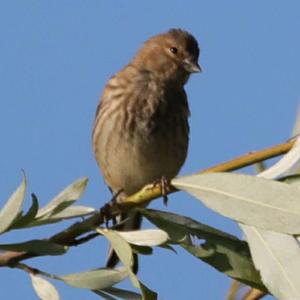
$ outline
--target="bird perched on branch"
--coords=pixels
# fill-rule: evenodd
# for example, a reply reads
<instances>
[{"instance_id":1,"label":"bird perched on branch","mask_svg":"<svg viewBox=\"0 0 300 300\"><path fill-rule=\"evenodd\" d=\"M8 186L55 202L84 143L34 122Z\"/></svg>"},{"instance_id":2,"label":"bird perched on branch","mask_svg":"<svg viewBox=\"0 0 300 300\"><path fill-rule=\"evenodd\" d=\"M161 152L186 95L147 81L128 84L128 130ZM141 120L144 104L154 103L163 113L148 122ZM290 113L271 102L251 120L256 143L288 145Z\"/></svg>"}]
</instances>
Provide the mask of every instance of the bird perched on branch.
<instances>
[{"instance_id":1,"label":"bird perched on branch","mask_svg":"<svg viewBox=\"0 0 300 300\"><path fill-rule=\"evenodd\" d=\"M145 185L156 181L163 177L170 180L177 175L187 156L189 136L189 127L188 123L189 111L187 97L184 87L191 73L201 72L201 68L198 63L199 49L196 39L188 32L180 29L172 29L165 33L154 36L147 40L130 63L117 73L107 82L97 109L93 132L93 147L96 160L102 172L106 183L114 194L118 193L117 202L139 190ZM121 216L121 220L126 220L122 226L121 230L133 230L141 227L141 216L136 213L128 213ZM107 267L114 267L118 261L118 257L112 250L107 263ZM137 272L137 256L135 256L133 270Z\"/></svg>"}]
</instances>

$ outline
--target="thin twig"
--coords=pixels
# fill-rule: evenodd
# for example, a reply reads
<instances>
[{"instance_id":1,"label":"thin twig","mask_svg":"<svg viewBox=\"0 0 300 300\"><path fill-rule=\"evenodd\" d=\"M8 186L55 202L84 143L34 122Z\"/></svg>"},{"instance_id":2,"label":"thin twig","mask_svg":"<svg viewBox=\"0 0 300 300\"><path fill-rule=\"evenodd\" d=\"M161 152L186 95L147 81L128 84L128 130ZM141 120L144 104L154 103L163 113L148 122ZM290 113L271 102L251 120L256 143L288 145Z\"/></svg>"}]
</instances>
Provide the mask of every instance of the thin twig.
<instances>
[{"instance_id":1,"label":"thin twig","mask_svg":"<svg viewBox=\"0 0 300 300\"><path fill-rule=\"evenodd\" d=\"M250 288L248 292L245 294L241 300L259 300L263 298L263 297L267 295L267 293L262 291L258 289L252 288Z\"/></svg>"},{"instance_id":2,"label":"thin twig","mask_svg":"<svg viewBox=\"0 0 300 300\"><path fill-rule=\"evenodd\" d=\"M231 283L226 299L227 300L237 300L237 296L240 288L242 284L239 281L233 280L232 279Z\"/></svg>"},{"instance_id":3,"label":"thin twig","mask_svg":"<svg viewBox=\"0 0 300 300\"><path fill-rule=\"evenodd\" d=\"M14 268L17 268L23 270L32 275L41 275L49 278L54 279L60 280L61 279L57 276L53 274L48 273L36 268L35 268L23 263L18 263L16 264L15 264Z\"/></svg>"},{"instance_id":4,"label":"thin twig","mask_svg":"<svg viewBox=\"0 0 300 300\"><path fill-rule=\"evenodd\" d=\"M279 156L286 153L291 149L295 142L295 138L285 143L276 145L275 146L258 151L253 151L245 155L236 158L226 162L206 169L199 172L200 173L224 172L228 172L243 168L256 163Z\"/></svg>"}]
</instances>

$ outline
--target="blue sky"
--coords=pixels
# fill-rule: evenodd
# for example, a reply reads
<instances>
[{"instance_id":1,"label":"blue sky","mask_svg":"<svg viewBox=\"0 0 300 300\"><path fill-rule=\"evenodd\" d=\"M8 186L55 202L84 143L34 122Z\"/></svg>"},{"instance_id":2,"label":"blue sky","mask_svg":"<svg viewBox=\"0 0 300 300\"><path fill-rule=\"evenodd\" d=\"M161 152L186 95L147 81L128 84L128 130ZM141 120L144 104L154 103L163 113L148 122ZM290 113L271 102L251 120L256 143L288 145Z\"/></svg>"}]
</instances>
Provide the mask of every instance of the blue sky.
<instances>
[{"instance_id":1,"label":"blue sky","mask_svg":"<svg viewBox=\"0 0 300 300\"><path fill-rule=\"evenodd\" d=\"M172 27L179 27L188 30L198 39L201 49L200 63L204 73L192 77L186 88L191 110L191 138L189 156L180 174L188 174L245 153L288 140L293 125L300 96L300 42L299 38L300 18L300 2L296 0L284 1L273 0L233 1L127 1L21 1L0 1L0 99L1 103L0 118L1 153L0 164L0 207L20 182L22 167L26 172L28 180L28 207L30 192L35 192L43 204L73 180L82 176L88 176L90 183L81 203L98 208L110 197L94 160L91 145L91 132L95 109L104 84L111 75L127 64L138 48L149 36L165 31ZM140 276L148 286L159 292L161 299L223 299L231 280L180 250L177 255L164 250L155 250L155 256L142 258ZM103 264L107 246L100 239L77 249L72 249L66 257L39 258L29 264L57 274L63 274L91 269ZM200 221L241 236L239 228L235 223L216 214L206 208L196 200L182 193L170 196L168 210L192 217ZM21 299L36 299L29 278L23 271L0 269L1 284L0 298ZM21 231L3 238L0 242L18 241L51 235L62 227L50 226L29 231ZM94 294L54 282L63 299L98 299ZM163 209L162 201L157 201L150 206Z\"/></svg>"}]
</instances>

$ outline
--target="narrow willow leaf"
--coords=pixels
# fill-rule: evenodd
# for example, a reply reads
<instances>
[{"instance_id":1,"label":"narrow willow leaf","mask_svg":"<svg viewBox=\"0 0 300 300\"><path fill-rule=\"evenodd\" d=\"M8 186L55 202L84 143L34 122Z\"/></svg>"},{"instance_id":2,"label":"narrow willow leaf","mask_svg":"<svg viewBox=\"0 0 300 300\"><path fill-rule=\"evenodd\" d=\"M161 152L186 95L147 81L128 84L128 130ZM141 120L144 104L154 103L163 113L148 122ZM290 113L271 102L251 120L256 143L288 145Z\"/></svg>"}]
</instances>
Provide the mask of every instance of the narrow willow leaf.
<instances>
[{"instance_id":1,"label":"narrow willow leaf","mask_svg":"<svg viewBox=\"0 0 300 300\"><path fill-rule=\"evenodd\" d=\"M225 274L233 279L237 280L245 284L259 289L265 291L267 291L260 279L260 275L254 267L252 262L248 251L244 252L243 253L243 249L238 249L233 247L229 244L215 243L205 242L205 243L197 245L197 243L192 244L182 243L181 242L181 246L190 253L213 267L217 270Z\"/></svg>"},{"instance_id":2,"label":"narrow willow leaf","mask_svg":"<svg viewBox=\"0 0 300 300\"><path fill-rule=\"evenodd\" d=\"M29 252L40 255L60 255L65 254L68 248L64 246L43 240L31 240L26 242L11 244L0 244L0 249L2 250L9 251L24 252L22 251Z\"/></svg>"},{"instance_id":3,"label":"narrow willow leaf","mask_svg":"<svg viewBox=\"0 0 300 300\"><path fill-rule=\"evenodd\" d=\"M51 224L56 223L61 221L60 219L56 219L52 218L47 219L39 218L40 219L36 219L31 222L24 227L30 227L28 228L32 227L41 226L47 224Z\"/></svg>"},{"instance_id":4,"label":"narrow willow leaf","mask_svg":"<svg viewBox=\"0 0 300 300\"><path fill-rule=\"evenodd\" d=\"M177 250L176 252L175 248L168 244L164 244L166 245L160 245L159 247L173 252L173 253L177 254Z\"/></svg>"},{"instance_id":5,"label":"narrow willow leaf","mask_svg":"<svg viewBox=\"0 0 300 300\"><path fill-rule=\"evenodd\" d=\"M289 184L293 184L296 187L300 188L300 174L296 174L294 175L286 176L286 177L279 179L282 181ZM296 238L300 244L300 239L299 234Z\"/></svg>"},{"instance_id":6,"label":"narrow willow leaf","mask_svg":"<svg viewBox=\"0 0 300 300\"><path fill-rule=\"evenodd\" d=\"M300 284L299 280L300 260L299 242L292 236L271 231L268 231L250 226L240 224L247 237L254 262L256 267L260 272L263 280L268 289L276 298L288 300L300 299L300 292L299 288ZM296 158L300 156L299 140L299 137L294 147L277 163L267 170L257 175L260 177L275 178L290 175L292 170L297 169L299 162ZM294 187L298 188L295 181Z\"/></svg>"},{"instance_id":7,"label":"narrow willow leaf","mask_svg":"<svg viewBox=\"0 0 300 300\"><path fill-rule=\"evenodd\" d=\"M61 212L75 203L76 200L69 200L65 199L66 201L60 203L55 206L49 213L42 216L42 218L47 219ZM39 218L40 218L40 216L36 216Z\"/></svg>"},{"instance_id":8,"label":"narrow willow leaf","mask_svg":"<svg viewBox=\"0 0 300 300\"><path fill-rule=\"evenodd\" d=\"M19 218L12 224L12 228L20 228L27 227L34 219L38 211L38 207L39 207L37 198L33 193L32 195L32 204L27 213Z\"/></svg>"},{"instance_id":9,"label":"narrow willow leaf","mask_svg":"<svg viewBox=\"0 0 300 300\"><path fill-rule=\"evenodd\" d=\"M99 269L85 272L71 274L59 277L66 283L72 286L80 288L84 288L94 290L102 289L110 287L120 282L125 279L128 275L126 268L118 268L114 269L103 268Z\"/></svg>"},{"instance_id":10,"label":"narrow willow leaf","mask_svg":"<svg viewBox=\"0 0 300 300\"><path fill-rule=\"evenodd\" d=\"M132 271L133 261L132 251L130 246L128 242L116 231L105 229L97 229L97 232L105 236L110 242L113 248L124 265L129 271Z\"/></svg>"},{"instance_id":11,"label":"narrow willow leaf","mask_svg":"<svg viewBox=\"0 0 300 300\"><path fill-rule=\"evenodd\" d=\"M261 281L260 277L253 264L247 243L229 234L223 232L216 229L200 223L190 218L166 212L148 209L138 209L150 222L167 232L172 242L180 244L186 250L198 258L202 260L221 272L233 278L249 285L255 287L265 290L264 286ZM196 236L198 240L194 238Z\"/></svg>"},{"instance_id":12,"label":"narrow willow leaf","mask_svg":"<svg viewBox=\"0 0 300 300\"><path fill-rule=\"evenodd\" d=\"M299 244L294 237L284 234L268 231L267 231L250 226L242 225L242 228L245 233L250 246L252 256L256 266L260 271L263 281L273 295L278 299L292 300L296 299L300 299L300 251Z\"/></svg>"},{"instance_id":13,"label":"narrow willow leaf","mask_svg":"<svg viewBox=\"0 0 300 300\"><path fill-rule=\"evenodd\" d=\"M44 207L39 210L37 216L39 218L45 218L58 213L66 208L72 204L81 197L86 187L88 180L85 176L84 178L79 179L74 182L67 187L61 192L52 200Z\"/></svg>"},{"instance_id":14,"label":"narrow willow leaf","mask_svg":"<svg viewBox=\"0 0 300 300\"><path fill-rule=\"evenodd\" d=\"M120 298L126 300L142 300L142 296L140 294L130 291L118 288L112 287L111 288L103 289L103 291L108 293L112 295Z\"/></svg>"},{"instance_id":15,"label":"narrow willow leaf","mask_svg":"<svg viewBox=\"0 0 300 300\"><path fill-rule=\"evenodd\" d=\"M103 299L108 300L117 300L117 298L113 297L110 295L106 293L101 290L92 290L92 292L102 297Z\"/></svg>"},{"instance_id":16,"label":"narrow willow leaf","mask_svg":"<svg viewBox=\"0 0 300 300\"><path fill-rule=\"evenodd\" d=\"M30 274L30 275L32 282L33 287L36 293L41 300L59 300L60 298L58 293L55 287L48 281L41 277L34 275Z\"/></svg>"},{"instance_id":17,"label":"narrow willow leaf","mask_svg":"<svg viewBox=\"0 0 300 300\"><path fill-rule=\"evenodd\" d=\"M40 218L36 219L31 222L25 227L30 227L41 226L47 224L51 224L59 222L66 219L70 219L87 216L90 215L95 212L95 209L91 207L73 205L75 206L70 206L66 208L62 211L58 213L48 217L44 218Z\"/></svg>"},{"instance_id":18,"label":"narrow willow leaf","mask_svg":"<svg viewBox=\"0 0 300 300\"><path fill-rule=\"evenodd\" d=\"M140 281L139 280L140 286L140 288L143 296L142 299L145 300L157 300L158 298L157 292L156 294L155 292L151 290Z\"/></svg>"},{"instance_id":19,"label":"narrow willow leaf","mask_svg":"<svg viewBox=\"0 0 300 300\"><path fill-rule=\"evenodd\" d=\"M36 226L40 226L46 224L50 224L59 222L66 219L70 219L74 218L83 217L89 215L90 215L96 211L94 208L85 206L73 205L75 206L71 206L67 207L62 211L58 213L45 218L39 218L33 221L30 225L31 227Z\"/></svg>"},{"instance_id":20,"label":"narrow willow leaf","mask_svg":"<svg viewBox=\"0 0 300 300\"><path fill-rule=\"evenodd\" d=\"M118 232L128 243L140 246L147 246L151 247L156 246L163 244L168 240L168 236L167 233L161 230L155 229L144 229L146 230L125 231L124 232L120 231Z\"/></svg>"},{"instance_id":21,"label":"narrow willow leaf","mask_svg":"<svg viewBox=\"0 0 300 300\"><path fill-rule=\"evenodd\" d=\"M140 289L143 295L143 300L157 300L157 294L144 285L138 278L136 274L132 271L133 263L133 253L131 248L127 241L116 231L105 229L96 229L97 232L105 236L110 242L112 247L127 270L132 283L135 287Z\"/></svg>"},{"instance_id":22,"label":"narrow willow leaf","mask_svg":"<svg viewBox=\"0 0 300 300\"><path fill-rule=\"evenodd\" d=\"M187 217L173 213L158 210L150 209L138 209L139 212L144 216L152 223L163 230L166 231L172 240L181 241L187 234L191 234L203 239L213 238L226 241L228 240L234 243L238 243L235 245L239 246L241 242L238 238L233 235L227 233L207 225L199 222Z\"/></svg>"},{"instance_id":23,"label":"narrow willow leaf","mask_svg":"<svg viewBox=\"0 0 300 300\"><path fill-rule=\"evenodd\" d=\"M139 246L132 244L130 244L133 252L139 254L147 255L151 255L153 253L153 249L152 247L144 246Z\"/></svg>"},{"instance_id":24,"label":"narrow willow leaf","mask_svg":"<svg viewBox=\"0 0 300 300\"><path fill-rule=\"evenodd\" d=\"M296 186L300 187L300 174L294 174L296 175L291 175L281 178L280 177L280 181L284 182L285 183L292 184Z\"/></svg>"},{"instance_id":25,"label":"narrow willow leaf","mask_svg":"<svg viewBox=\"0 0 300 300\"><path fill-rule=\"evenodd\" d=\"M57 220L69 219L73 218L87 216L97 211L94 208L85 206L74 205L74 206L67 207L67 208L60 212L48 218L51 219L59 219Z\"/></svg>"},{"instance_id":26,"label":"narrow willow leaf","mask_svg":"<svg viewBox=\"0 0 300 300\"><path fill-rule=\"evenodd\" d=\"M19 215L21 211L23 202L24 200L26 188L26 179L23 175L23 179L20 185L17 189L10 197L0 212L0 234L8 230L13 223Z\"/></svg>"},{"instance_id":27,"label":"narrow willow leaf","mask_svg":"<svg viewBox=\"0 0 300 300\"><path fill-rule=\"evenodd\" d=\"M187 191L199 199L209 207L214 210L223 215L231 218L241 223L252 225L262 228L285 233L294 234L300 233L300 189L284 183L248 175L228 173L216 173L212 174L195 175L179 178L171 182L178 188Z\"/></svg>"}]
</instances>

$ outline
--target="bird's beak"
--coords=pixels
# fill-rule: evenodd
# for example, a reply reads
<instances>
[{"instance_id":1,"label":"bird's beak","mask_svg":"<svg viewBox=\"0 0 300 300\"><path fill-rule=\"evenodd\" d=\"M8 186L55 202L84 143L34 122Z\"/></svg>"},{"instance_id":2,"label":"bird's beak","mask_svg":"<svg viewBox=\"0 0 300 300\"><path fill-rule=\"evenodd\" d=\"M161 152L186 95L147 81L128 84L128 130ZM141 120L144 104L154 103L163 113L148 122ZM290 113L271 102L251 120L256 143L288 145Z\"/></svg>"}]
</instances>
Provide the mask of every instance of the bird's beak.
<instances>
[{"instance_id":1,"label":"bird's beak","mask_svg":"<svg viewBox=\"0 0 300 300\"><path fill-rule=\"evenodd\" d=\"M192 73L197 73L202 72L202 70L200 66L197 61L194 61L190 59L185 59L184 62L184 67L187 72Z\"/></svg>"}]
</instances>

